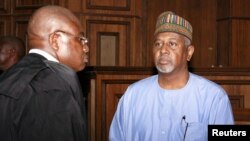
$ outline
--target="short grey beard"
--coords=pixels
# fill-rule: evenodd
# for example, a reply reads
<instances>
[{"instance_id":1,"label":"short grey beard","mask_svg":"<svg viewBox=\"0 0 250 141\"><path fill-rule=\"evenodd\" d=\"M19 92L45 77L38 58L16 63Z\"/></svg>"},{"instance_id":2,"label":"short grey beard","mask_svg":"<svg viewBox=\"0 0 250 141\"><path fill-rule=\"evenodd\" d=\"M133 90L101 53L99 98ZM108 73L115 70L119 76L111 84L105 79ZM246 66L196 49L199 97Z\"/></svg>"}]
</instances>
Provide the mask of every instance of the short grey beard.
<instances>
[{"instance_id":1,"label":"short grey beard","mask_svg":"<svg viewBox=\"0 0 250 141\"><path fill-rule=\"evenodd\" d=\"M173 66L161 67L157 65L156 66L157 70L162 73L169 73L173 71L174 69L174 67Z\"/></svg>"}]
</instances>

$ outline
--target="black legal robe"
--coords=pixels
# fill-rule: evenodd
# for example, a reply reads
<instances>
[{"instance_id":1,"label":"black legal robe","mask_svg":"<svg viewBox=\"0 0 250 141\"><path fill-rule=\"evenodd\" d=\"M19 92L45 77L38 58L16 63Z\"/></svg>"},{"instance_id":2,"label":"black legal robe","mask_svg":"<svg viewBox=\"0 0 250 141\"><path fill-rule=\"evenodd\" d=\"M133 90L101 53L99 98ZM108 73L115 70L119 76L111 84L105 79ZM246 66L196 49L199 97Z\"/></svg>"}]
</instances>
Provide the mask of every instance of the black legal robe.
<instances>
[{"instance_id":1,"label":"black legal robe","mask_svg":"<svg viewBox=\"0 0 250 141\"><path fill-rule=\"evenodd\" d=\"M54 62L46 60L45 58L37 54L28 54L18 63L5 72L0 75L0 141L83 141L87 140L87 135L86 112L85 110L82 92L78 82L78 79L75 72L67 66Z\"/></svg>"}]
</instances>

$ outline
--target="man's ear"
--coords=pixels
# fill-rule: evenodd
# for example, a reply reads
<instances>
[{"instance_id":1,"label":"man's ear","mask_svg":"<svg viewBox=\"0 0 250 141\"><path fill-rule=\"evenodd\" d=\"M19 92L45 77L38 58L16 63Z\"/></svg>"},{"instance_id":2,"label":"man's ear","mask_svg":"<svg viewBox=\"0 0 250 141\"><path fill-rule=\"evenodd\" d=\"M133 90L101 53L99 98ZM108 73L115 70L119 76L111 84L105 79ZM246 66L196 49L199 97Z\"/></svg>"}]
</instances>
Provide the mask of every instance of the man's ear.
<instances>
[{"instance_id":1,"label":"man's ear","mask_svg":"<svg viewBox=\"0 0 250 141\"><path fill-rule=\"evenodd\" d=\"M60 36L58 33L52 33L49 37L49 43L51 47L55 50L58 50L59 48L58 44L58 40Z\"/></svg>"},{"instance_id":2,"label":"man's ear","mask_svg":"<svg viewBox=\"0 0 250 141\"><path fill-rule=\"evenodd\" d=\"M189 45L187 49L187 61L190 61L194 52L194 46L193 45Z\"/></svg>"}]
</instances>

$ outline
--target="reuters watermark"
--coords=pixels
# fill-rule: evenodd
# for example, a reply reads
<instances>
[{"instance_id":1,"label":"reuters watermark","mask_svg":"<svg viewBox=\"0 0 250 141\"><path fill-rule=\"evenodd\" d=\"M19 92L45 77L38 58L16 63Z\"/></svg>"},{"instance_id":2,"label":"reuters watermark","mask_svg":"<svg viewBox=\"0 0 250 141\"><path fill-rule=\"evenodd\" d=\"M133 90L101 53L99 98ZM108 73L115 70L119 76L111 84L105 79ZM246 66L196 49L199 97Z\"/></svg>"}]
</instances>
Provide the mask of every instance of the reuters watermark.
<instances>
[{"instance_id":1,"label":"reuters watermark","mask_svg":"<svg viewBox=\"0 0 250 141\"><path fill-rule=\"evenodd\" d=\"M250 125L208 125L208 141L222 140L225 139L237 139L239 141L250 141Z\"/></svg>"}]
</instances>

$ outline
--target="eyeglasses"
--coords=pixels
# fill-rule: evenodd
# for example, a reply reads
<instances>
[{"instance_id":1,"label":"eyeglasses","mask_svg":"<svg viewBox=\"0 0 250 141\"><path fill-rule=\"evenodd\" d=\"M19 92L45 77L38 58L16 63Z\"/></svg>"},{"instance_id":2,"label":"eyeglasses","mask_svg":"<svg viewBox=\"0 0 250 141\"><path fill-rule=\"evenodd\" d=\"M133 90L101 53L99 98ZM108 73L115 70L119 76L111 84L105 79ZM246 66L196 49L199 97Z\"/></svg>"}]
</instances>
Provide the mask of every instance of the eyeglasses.
<instances>
[{"instance_id":1,"label":"eyeglasses","mask_svg":"<svg viewBox=\"0 0 250 141\"><path fill-rule=\"evenodd\" d=\"M82 45L86 45L88 43L88 39L82 35L78 36L76 36L70 33L64 31L58 30L54 32L60 32L72 37L73 37L79 40ZM83 34L82 32L81 34Z\"/></svg>"}]
</instances>

